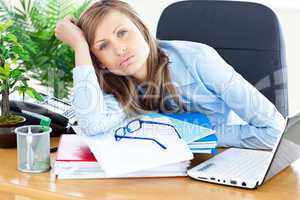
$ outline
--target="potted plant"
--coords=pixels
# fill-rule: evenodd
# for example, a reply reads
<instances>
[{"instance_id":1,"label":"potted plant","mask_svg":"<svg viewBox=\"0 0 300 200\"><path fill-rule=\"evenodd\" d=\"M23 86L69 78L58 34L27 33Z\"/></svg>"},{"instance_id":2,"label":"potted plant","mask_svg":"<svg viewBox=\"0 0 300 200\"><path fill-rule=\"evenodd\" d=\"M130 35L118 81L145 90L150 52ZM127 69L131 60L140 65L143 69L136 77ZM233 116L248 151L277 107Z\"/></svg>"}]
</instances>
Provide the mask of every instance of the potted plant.
<instances>
[{"instance_id":1,"label":"potted plant","mask_svg":"<svg viewBox=\"0 0 300 200\"><path fill-rule=\"evenodd\" d=\"M71 15L79 18L80 14L89 6L92 0L85 0L81 1L75 0L16 0L14 1L0 0L0 21L6 19L10 19L15 22L12 28L18 38L18 40L28 52L30 58L29 62L25 64L24 68L31 71L31 77L41 82L41 85L48 87L50 91L53 91L53 96L62 99L68 99L72 85L72 69L75 65L74 52L71 48L59 41L55 36L54 31L57 21L67 15Z\"/></svg>"},{"instance_id":2,"label":"potted plant","mask_svg":"<svg viewBox=\"0 0 300 200\"><path fill-rule=\"evenodd\" d=\"M22 69L23 65L22 63L26 62L28 59L27 53L24 49L18 42L16 36L11 32L9 28L13 25L13 21L9 20L8 21L0 23L0 93L2 97L1 104L0 129L0 147L3 148L16 147L16 136L14 133L14 129L24 123L26 119L22 116L16 115L12 115L10 112L10 108L9 95L17 90L24 98L25 93L34 98L38 100L42 100L42 96L31 87L28 86L27 82L29 79L25 77L25 70Z\"/></svg>"}]
</instances>

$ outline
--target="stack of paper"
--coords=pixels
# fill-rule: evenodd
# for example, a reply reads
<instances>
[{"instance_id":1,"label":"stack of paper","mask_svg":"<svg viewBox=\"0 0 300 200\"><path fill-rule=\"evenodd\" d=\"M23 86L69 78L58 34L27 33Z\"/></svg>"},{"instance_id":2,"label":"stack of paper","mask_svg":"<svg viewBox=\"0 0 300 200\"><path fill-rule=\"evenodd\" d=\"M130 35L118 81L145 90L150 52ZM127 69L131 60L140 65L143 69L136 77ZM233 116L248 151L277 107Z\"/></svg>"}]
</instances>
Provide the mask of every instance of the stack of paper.
<instances>
[{"instance_id":1,"label":"stack of paper","mask_svg":"<svg viewBox=\"0 0 300 200\"><path fill-rule=\"evenodd\" d=\"M101 162L98 162L90 150L87 144L82 141L78 135L69 135L65 134L61 136L57 154L54 166L54 171L59 179L82 179L105 178L110 178L133 177L149 177L180 176L186 176L186 170L190 163L189 161L177 163L176 165L172 164L166 165L160 167L132 173L124 174L116 176L108 176L101 167Z\"/></svg>"},{"instance_id":2,"label":"stack of paper","mask_svg":"<svg viewBox=\"0 0 300 200\"><path fill-rule=\"evenodd\" d=\"M157 176L185 176L190 161L193 157L193 153L213 153L216 146L216 138L208 120L206 116L200 113L159 114L155 113L151 113L139 117L140 120L146 121L141 128L133 132L126 131L119 137L115 130L122 130L132 119L126 120L108 132L93 136L87 136L83 134L80 128L74 126L73 129L80 138L81 143L85 142L86 146L94 157L93 162L99 165L88 168L80 167L70 167L68 172L68 167L65 162L60 162L57 159L56 171L60 178L74 178L78 177L85 178L94 178L135 177L146 176L144 177Z\"/></svg>"},{"instance_id":3,"label":"stack of paper","mask_svg":"<svg viewBox=\"0 0 300 200\"><path fill-rule=\"evenodd\" d=\"M193 155L185 141L179 138L175 130L168 126L164 126L153 124L145 124L142 129L128 135L128 136L135 137L151 138L164 145L166 149L161 148L159 145L152 140L131 139L123 138L120 140L116 140L115 135L116 128L127 126L128 120L115 128L106 133L93 136L87 136L81 132L80 127L73 127L74 130L89 147L96 159L100 164L105 173L105 177L138 176L144 175L147 176L175 176L186 175L188 165L188 161L192 159ZM172 122L166 117L151 119L146 116L142 120L149 120L158 122L171 124Z\"/></svg>"}]
</instances>

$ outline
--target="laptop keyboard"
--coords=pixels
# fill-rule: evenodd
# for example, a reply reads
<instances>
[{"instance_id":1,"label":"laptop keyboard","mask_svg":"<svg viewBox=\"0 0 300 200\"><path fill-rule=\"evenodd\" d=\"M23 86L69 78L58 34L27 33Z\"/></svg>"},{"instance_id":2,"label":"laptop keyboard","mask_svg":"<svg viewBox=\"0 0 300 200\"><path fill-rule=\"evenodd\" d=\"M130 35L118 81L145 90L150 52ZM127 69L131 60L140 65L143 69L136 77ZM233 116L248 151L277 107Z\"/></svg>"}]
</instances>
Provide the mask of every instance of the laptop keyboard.
<instances>
[{"instance_id":1,"label":"laptop keyboard","mask_svg":"<svg viewBox=\"0 0 300 200\"><path fill-rule=\"evenodd\" d=\"M270 157L271 152L265 151L261 151L245 149L239 149L231 148L209 160L209 162L214 164L207 164L211 166L207 167L205 166L197 170L201 171L205 170L205 174L206 173L220 177L225 176L245 178L250 177L257 177L261 175L265 170L268 163L267 163ZM202 168L206 167L206 169Z\"/></svg>"}]
</instances>

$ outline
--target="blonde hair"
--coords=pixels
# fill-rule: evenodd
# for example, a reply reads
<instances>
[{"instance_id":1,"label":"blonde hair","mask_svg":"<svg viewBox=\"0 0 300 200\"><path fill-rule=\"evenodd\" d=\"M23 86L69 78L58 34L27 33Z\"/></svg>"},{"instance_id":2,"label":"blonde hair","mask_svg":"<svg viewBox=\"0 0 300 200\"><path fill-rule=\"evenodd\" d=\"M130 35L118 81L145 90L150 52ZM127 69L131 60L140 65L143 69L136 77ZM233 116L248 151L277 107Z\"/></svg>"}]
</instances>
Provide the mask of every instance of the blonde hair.
<instances>
[{"instance_id":1,"label":"blonde hair","mask_svg":"<svg viewBox=\"0 0 300 200\"><path fill-rule=\"evenodd\" d=\"M184 110L185 107L176 93L176 88L171 82L170 73L168 68L169 60L165 53L160 49L155 38L153 38L145 25L138 16L136 12L126 3L118 0L103 0L95 3L82 14L79 20L78 25L83 31L89 45L90 47L92 45L95 39L95 32L98 25L103 18L111 11L117 11L128 17L138 28L142 34L150 49L149 56L147 59L147 72L145 93L141 96L137 88L136 82L131 77L119 76L107 71L101 67L101 62L91 53L93 63L100 87L106 92L114 95L122 105L128 114L137 113L144 113L150 111L177 112ZM178 107L174 109L166 107L164 100L171 97L173 99Z\"/></svg>"}]
</instances>

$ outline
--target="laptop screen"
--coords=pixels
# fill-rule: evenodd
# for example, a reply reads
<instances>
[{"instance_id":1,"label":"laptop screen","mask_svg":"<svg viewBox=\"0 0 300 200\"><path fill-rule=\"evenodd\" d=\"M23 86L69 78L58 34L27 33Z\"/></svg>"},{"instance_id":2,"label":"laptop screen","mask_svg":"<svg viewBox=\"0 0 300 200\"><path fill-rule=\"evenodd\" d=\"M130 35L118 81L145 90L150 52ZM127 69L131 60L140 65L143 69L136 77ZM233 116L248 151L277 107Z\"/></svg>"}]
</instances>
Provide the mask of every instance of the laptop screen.
<instances>
[{"instance_id":1,"label":"laptop screen","mask_svg":"<svg viewBox=\"0 0 300 200\"><path fill-rule=\"evenodd\" d=\"M286 127L273 156L271 163L264 178L263 182L265 182L285 168L289 166L292 162L300 158L300 114L297 115L292 117L287 118Z\"/></svg>"}]
</instances>

